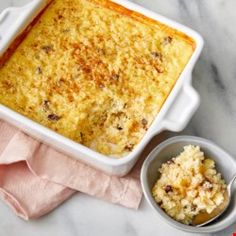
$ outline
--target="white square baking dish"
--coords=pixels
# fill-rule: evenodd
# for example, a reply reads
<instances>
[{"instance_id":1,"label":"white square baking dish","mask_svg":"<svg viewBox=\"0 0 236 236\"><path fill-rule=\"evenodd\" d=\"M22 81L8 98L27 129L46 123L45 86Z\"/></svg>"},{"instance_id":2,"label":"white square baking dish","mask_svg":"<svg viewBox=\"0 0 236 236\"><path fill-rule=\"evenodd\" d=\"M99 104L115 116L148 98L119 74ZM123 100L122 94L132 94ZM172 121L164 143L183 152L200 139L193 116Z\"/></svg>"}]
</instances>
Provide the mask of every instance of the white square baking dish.
<instances>
[{"instance_id":1,"label":"white square baking dish","mask_svg":"<svg viewBox=\"0 0 236 236\"><path fill-rule=\"evenodd\" d=\"M182 32L194 39L196 43L196 47L191 58L183 71L159 113L141 141L134 149L131 153L124 157L117 159L105 156L69 139L64 137L49 129L25 117L0 104L0 118L18 127L27 133L40 140L52 146L58 150L111 175L123 176L129 172L138 159L142 151L150 140L159 133L164 130L168 130L177 132L182 130L187 124L198 107L200 101L198 93L194 89L191 84L193 68L203 48L203 39L198 33L184 26L164 17L139 6L126 0L115 0L115 2L129 9L140 13L148 17L156 20ZM48 3L48 0L34 0L22 8L9 8L3 11L0 16L0 56L2 56L16 37L21 34L24 30Z\"/></svg>"}]
</instances>

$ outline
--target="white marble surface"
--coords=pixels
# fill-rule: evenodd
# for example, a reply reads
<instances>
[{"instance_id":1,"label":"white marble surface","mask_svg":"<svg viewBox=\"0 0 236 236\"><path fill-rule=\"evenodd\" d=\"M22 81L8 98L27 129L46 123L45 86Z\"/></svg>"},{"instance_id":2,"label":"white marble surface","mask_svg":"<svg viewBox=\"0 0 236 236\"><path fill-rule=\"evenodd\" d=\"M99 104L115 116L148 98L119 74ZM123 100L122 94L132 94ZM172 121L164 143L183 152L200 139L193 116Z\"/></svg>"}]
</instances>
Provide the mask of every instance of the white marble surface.
<instances>
[{"instance_id":1,"label":"white marble surface","mask_svg":"<svg viewBox=\"0 0 236 236\"><path fill-rule=\"evenodd\" d=\"M200 108L187 128L183 133L196 135L211 139L225 148L236 157L236 71L236 49L235 45L236 39L236 27L235 29L236 16L235 12L236 6L236 0L210 0L206 1L200 0L133 0L137 3L175 20L185 24L200 32L203 36L205 40L205 46L204 51L195 69L193 77L194 81L194 85L201 95L202 101ZM126 209L122 207L113 205L81 194L76 194L69 200L50 214L38 220L26 222L16 217L7 206L0 202L0 236L14 236L18 235L31 236L49 236L53 235L62 236L70 236L74 235L87 236L92 235L115 236L126 235L130 236L137 235L173 235L177 236L192 235L174 229L167 225L157 218L147 204L144 199L141 205L141 208L137 211ZM19 6L31 0L0 0L0 11L5 8L11 5ZM236 231L236 223L229 228L214 235L221 236L232 235L232 231Z\"/></svg>"}]
</instances>

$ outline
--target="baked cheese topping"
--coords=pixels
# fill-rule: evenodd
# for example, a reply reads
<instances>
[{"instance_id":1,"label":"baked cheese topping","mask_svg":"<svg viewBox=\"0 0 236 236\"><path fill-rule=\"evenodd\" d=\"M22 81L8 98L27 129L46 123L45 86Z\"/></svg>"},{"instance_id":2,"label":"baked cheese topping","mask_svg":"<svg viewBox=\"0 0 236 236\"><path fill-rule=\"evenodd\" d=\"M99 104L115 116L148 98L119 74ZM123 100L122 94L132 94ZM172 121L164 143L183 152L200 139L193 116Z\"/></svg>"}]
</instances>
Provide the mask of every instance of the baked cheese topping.
<instances>
[{"instance_id":1,"label":"baked cheese topping","mask_svg":"<svg viewBox=\"0 0 236 236\"><path fill-rule=\"evenodd\" d=\"M177 31L109 1L105 0L54 0L42 14L24 39L0 69L0 102L14 110L39 123L65 136L90 148L108 156L121 157L130 152L138 144L157 115L183 69L193 53L195 44L192 39Z\"/></svg>"}]
</instances>

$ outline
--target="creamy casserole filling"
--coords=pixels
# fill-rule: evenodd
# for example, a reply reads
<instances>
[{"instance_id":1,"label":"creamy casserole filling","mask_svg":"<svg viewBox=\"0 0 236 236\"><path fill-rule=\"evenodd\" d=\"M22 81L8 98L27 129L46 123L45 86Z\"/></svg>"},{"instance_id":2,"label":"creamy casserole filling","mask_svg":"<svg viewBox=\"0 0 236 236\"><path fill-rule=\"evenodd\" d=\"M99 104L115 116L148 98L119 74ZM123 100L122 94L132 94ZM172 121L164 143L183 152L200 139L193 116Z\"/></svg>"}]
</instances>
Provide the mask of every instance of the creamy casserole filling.
<instances>
[{"instance_id":1,"label":"creamy casserole filling","mask_svg":"<svg viewBox=\"0 0 236 236\"><path fill-rule=\"evenodd\" d=\"M159 170L160 176L152 189L152 194L155 200L166 213L174 219L188 225L192 224L196 221L196 217L206 215L211 214L226 201L225 195L226 189L226 184L220 173L217 172L215 163L212 159L206 158L203 152L201 151L199 146L188 145L184 147L184 151L177 156L162 164L161 168Z\"/></svg>"},{"instance_id":2,"label":"creamy casserole filling","mask_svg":"<svg viewBox=\"0 0 236 236\"><path fill-rule=\"evenodd\" d=\"M157 115L193 52L195 47L194 41L187 36L151 19L106 0L54 0L34 23L30 31L6 61L1 61L0 76L0 103L53 130L69 138L101 153L111 156L123 156L130 152L138 144Z\"/></svg>"}]
</instances>

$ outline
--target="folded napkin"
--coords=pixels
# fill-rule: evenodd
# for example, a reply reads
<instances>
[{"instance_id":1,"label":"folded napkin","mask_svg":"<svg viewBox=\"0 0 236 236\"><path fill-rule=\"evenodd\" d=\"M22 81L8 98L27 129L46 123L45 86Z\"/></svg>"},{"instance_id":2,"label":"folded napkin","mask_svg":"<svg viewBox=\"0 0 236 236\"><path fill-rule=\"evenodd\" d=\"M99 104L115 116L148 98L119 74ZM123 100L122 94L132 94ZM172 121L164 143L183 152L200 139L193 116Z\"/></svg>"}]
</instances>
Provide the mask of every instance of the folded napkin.
<instances>
[{"instance_id":1,"label":"folded napkin","mask_svg":"<svg viewBox=\"0 0 236 236\"><path fill-rule=\"evenodd\" d=\"M77 191L85 193L105 200L114 203L122 205L126 207L137 209L140 203L142 196L142 192L139 179L139 174L141 162L137 164L133 171L128 175L124 177L118 177L110 176L92 168L45 145L23 133L23 132L1 120L0 121L0 198L10 206L16 214L26 220L33 218L37 218L51 211Z\"/></svg>"}]
</instances>

